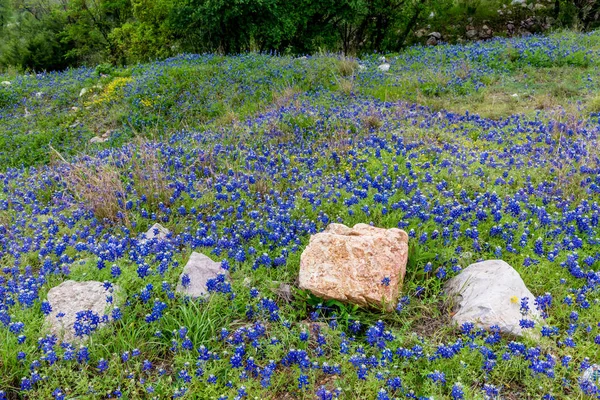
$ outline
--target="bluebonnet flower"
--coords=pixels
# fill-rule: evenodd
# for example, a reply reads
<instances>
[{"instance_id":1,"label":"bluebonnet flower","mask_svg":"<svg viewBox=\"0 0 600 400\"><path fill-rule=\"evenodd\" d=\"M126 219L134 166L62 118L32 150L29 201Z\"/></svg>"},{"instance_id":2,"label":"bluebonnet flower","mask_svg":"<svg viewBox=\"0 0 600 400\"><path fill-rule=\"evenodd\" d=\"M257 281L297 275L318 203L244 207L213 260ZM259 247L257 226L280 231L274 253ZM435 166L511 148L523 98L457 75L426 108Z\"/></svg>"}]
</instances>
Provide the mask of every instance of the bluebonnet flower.
<instances>
[{"instance_id":1,"label":"bluebonnet flower","mask_svg":"<svg viewBox=\"0 0 600 400\"><path fill-rule=\"evenodd\" d=\"M451 390L451 396L453 400L460 400L464 399L464 392L461 384L459 383L455 384L454 384Z\"/></svg>"},{"instance_id":2,"label":"bluebonnet flower","mask_svg":"<svg viewBox=\"0 0 600 400\"><path fill-rule=\"evenodd\" d=\"M433 372L428 374L427 377L433 381L435 383L439 385L445 385L446 381L446 378L444 373L437 370Z\"/></svg>"}]
</instances>

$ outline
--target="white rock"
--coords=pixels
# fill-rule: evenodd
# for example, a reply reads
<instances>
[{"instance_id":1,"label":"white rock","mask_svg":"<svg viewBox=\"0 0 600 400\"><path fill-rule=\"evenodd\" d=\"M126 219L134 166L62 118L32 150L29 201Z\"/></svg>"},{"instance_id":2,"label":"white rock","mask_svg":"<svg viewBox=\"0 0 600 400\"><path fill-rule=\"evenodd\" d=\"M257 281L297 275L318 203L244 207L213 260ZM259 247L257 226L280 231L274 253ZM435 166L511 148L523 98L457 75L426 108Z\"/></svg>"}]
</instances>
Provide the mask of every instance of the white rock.
<instances>
[{"instance_id":1,"label":"white rock","mask_svg":"<svg viewBox=\"0 0 600 400\"><path fill-rule=\"evenodd\" d=\"M146 240L151 240L156 238L157 240L161 241L167 239L167 235L171 232L168 229L157 223L156 223L151 227L150 227L146 233L144 235Z\"/></svg>"},{"instance_id":2,"label":"white rock","mask_svg":"<svg viewBox=\"0 0 600 400\"><path fill-rule=\"evenodd\" d=\"M227 270L221 269L221 262L215 262L205 255L201 253L193 252L188 262L185 266L180 277L176 290L177 292L194 298L208 296L207 284L208 280L215 278L222 273L227 277L229 275ZM190 282L188 286L184 287L181 282L184 275L189 276Z\"/></svg>"},{"instance_id":3,"label":"white rock","mask_svg":"<svg viewBox=\"0 0 600 400\"><path fill-rule=\"evenodd\" d=\"M480 328L488 329L494 325L499 325L501 332L521 336L526 333L520 326L519 321L524 318L535 320L540 320L540 314L534 303L535 297L527 288L517 271L504 261L500 260L488 260L470 265L458 275L447 282L445 286L445 290L449 297L455 301L455 313L451 319L459 326L466 322L471 322ZM520 313L520 303L522 298L527 298L530 311L525 317ZM526 331L533 333L532 328Z\"/></svg>"},{"instance_id":4,"label":"white rock","mask_svg":"<svg viewBox=\"0 0 600 400\"><path fill-rule=\"evenodd\" d=\"M380 61L382 61L382 64L378 66L378 69L383 72L385 72L389 71L390 67L390 65L387 61L385 56L381 56L383 57L380 57Z\"/></svg>"},{"instance_id":5,"label":"white rock","mask_svg":"<svg viewBox=\"0 0 600 400\"><path fill-rule=\"evenodd\" d=\"M81 97L85 95L88 91L88 89L86 88L82 88L79 94L79 97Z\"/></svg>"},{"instance_id":6,"label":"white rock","mask_svg":"<svg viewBox=\"0 0 600 400\"><path fill-rule=\"evenodd\" d=\"M0 83L1 85L6 86L11 86L11 82L9 81L3 81L1 82Z\"/></svg>"},{"instance_id":7,"label":"white rock","mask_svg":"<svg viewBox=\"0 0 600 400\"><path fill-rule=\"evenodd\" d=\"M47 297L47 301L51 304L52 310L50 314L46 316L46 321L50 332L64 341L72 341L77 339L74 328L77 313L81 311L86 311L90 310L101 318L105 314L110 312L114 304L118 304L120 300L119 297L120 288L115 285L108 292L105 288L103 282L93 281L76 282L72 280L68 280L49 290ZM111 304L107 303L107 296L113 296L113 303ZM62 317L57 316L64 313Z\"/></svg>"}]
</instances>

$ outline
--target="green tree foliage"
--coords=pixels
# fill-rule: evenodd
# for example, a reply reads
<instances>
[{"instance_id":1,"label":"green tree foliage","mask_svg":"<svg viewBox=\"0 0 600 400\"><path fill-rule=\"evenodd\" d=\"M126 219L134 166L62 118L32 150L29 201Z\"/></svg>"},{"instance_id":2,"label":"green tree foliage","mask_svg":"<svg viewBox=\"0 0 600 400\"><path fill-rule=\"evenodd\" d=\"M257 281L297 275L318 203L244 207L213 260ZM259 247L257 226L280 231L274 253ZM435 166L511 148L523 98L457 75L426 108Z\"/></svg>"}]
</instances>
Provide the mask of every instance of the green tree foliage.
<instances>
[{"instance_id":1,"label":"green tree foliage","mask_svg":"<svg viewBox=\"0 0 600 400\"><path fill-rule=\"evenodd\" d=\"M219 0L0 0L0 69L12 66L22 69L39 70L60 69L71 66L103 63L128 64L166 57L183 52L210 52L233 53L248 51L273 51L298 54L328 51L356 54L375 51L384 52L397 51L415 39L412 33L418 26L444 31L449 19L463 27L471 17L469 11L487 9L486 22L496 14L499 7L510 4L510 0ZM550 15L564 26L591 29L597 27L600 14L600 0L554 0L547 9L546 15Z\"/></svg>"}]
</instances>

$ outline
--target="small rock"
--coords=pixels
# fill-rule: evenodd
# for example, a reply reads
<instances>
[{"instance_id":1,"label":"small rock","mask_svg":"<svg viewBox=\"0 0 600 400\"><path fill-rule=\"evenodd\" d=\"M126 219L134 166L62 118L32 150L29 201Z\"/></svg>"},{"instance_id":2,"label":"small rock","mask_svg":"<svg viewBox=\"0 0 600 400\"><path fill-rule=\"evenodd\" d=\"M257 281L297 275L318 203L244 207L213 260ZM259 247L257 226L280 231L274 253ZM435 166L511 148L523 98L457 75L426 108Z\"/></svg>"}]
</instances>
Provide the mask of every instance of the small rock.
<instances>
[{"instance_id":1,"label":"small rock","mask_svg":"<svg viewBox=\"0 0 600 400\"><path fill-rule=\"evenodd\" d=\"M94 136L96 137L92 137L89 142L92 143L101 143L105 142L109 140L109 138L100 137L98 136Z\"/></svg>"},{"instance_id":2,"label":"small rock","mask_svg":"<svg viewBox=\"0 0 600 400\"><path fill-rule=\"evenodd\" d=\"M427 34L427 30L425 28L421 28L423 29L420 29L415 32L415 36L419 38L420 38L426 35Z\"/></svg>"},{"instance_id":3,"label":"small rock","mask_svg":"<svg viewBox=\"0 0 600 400\"><path fill-rule=\"evenodd\" d=\"M161 241L167 239L167 237L170 232L169 230L158 223L156 223L151 227L150 227L146 233L144 235L146 240L151 240L156 238L157 240Z\"/></svg>"},{"instance_id":4,"label":"small rock","mask_svg":"<svg viewBox=\"0 0 600 400\"><path fill-rule=\"evenodd\" d=\"M71 106L71 111L75 112L79 111L79 107L73 106L72 108Z\"/></svg>"},{"instance_id":5,"label":"small rock","mask_svg":"<svg viewBox=\"0 0 600 400\"><path fill-rule=\"evenodd\" d=\"M430 32L428 36L427 45L432 46L434 46L438 44L441 40L442 35L438 32Z\"/></svg>"},{"instance_id":6,"label":"small rock","mask_svg":"<svg viewBox=\"0 0 600 400\"><path fill-rule=\"evenodd\" d=\"M79 94L79 97L81 97L85 95L88 91L88 89L86 88L82 88Z\"/></svg>"},{"instance_id":7,"label":"small rock","mask_svg":"<svg viewBox=\"0 0 600 400\"><path fill-rule=\"evenodd\" d=\"M522 337L525 333L518 323L523 317L520 311L520 303L522 298L528 298L530 313L524 317L528 319L539 320L540 314L534 304L535 297L527 288L517 271L504 261L500 260L488 260L470 265L460 273L445 284L445 290L448 296L456 301L455 312L452 319L459 326L466 322L472 322L478 327L487 329L497 324L502 332Z\"/></svg>"},{"instance_id":8,"label":"small rock","mask_svg":"<svg viewBox=\"0 0 600 400\"><path fill-rule=\"evenodd\" d=\"M228 271L221 268L221 263L212 260L202 253L193 252L188 262L185 266L180 277L176 290L177 292L194 298L208 295L207 284L208 280L215 278L219 275L222 274L229 276ZM182 279L186 274L189 279L189 284L186 288L182 283Z\"/></svg>"},{"instance_id":9,"label":"small rock","mask_svg":"<svg viewBox=\"0 0 600 400\"><path fill-rule=\"evenodd\" d=\"M108 291L102 282L92 281L77 282L72 280L68 280L49 290L47 297L47 301L51 304L52 310L46 317L46 321L48 325L50 332L65 341L69 342L82 337L76 335L74 328L77 313L81 311L91 311L101 319L103 315L110 311L112 307L107 301L107 296L113 296L113 304L118 303L120 288L115 285ZM64 314L61 318L58 314Z\"/></svg>"},{"instance_id":10,"label":"small rock","mask_svg":"<svg viewBox=\"0 0 600 400\"><path fill-rule=\"evenodd\" d=\"M390 67L390 64L386 63L379 65L378 68L380 71L385 72L389 71Z\"/></svg>"},{"instance_id":11,"label":"small rock","mask_svg":"<svg viewBox=\"0 0 600 400\"><path fill-rule=\"evenodd\" d=\"M482 39L488 39L492 37L493 36L493 32L492 31L487 25L483 25L479 33L479 38Z\"/></svg>"},{"instance_id":12,"label":"small rock","mask_svg":"<svg viewBox=\"0 0 600 400\"><path fill-rule=\"evenodd\" d=\"M1 85L6 86L6 87L11 86L11 82L9 81L4 81L0 82Z\"/></svg>"},{"instance_id":13,"label":"small rock","mask_svg":"<svg viewBox=\"0 0 600 400\"><path fill-rule=\"evenodd\" d=\"M364 224L358 224L351 228L341 224L330 224L324 231L312 236L300 259L299 286L324 299L335 299L354 303L365 306L380 306L384 301L388 311L394 310L405 274L408 255L408 235L400 229L383 229Z\"/></svg>"},{"instance_id":14,"label":"small rock","mask_svg":"<svg viewBox=\"0 0 600 400\"><path fill-rule=\"evenodd\" d=\"M473 29L471 29L466 32L466 37L469 39L474 39L478 34L477 30Z\"/></svg>"},{"instance_id":15,"label":"small rock","mask_svg":"<svg viewBox=\"0 0 600 400\"><path fill-rule=\"evenodd\" d=\"M108 129L110 130L107 130L103 135L102 133L102 138L109 138L111 136L112 132L112 130Z\"/></svg>"}]
</instances>

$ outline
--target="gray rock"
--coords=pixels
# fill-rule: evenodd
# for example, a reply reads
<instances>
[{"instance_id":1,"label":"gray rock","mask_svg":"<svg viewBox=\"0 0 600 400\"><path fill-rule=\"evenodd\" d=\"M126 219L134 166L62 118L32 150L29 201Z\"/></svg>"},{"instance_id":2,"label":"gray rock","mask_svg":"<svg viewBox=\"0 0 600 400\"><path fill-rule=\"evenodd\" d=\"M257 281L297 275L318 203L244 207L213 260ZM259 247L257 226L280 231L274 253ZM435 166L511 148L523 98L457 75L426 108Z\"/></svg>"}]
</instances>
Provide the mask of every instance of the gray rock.
<instances>
[{"instance_id":1,"label":"gray rock","mask_svg":"<svg viewBox=\"0 0 600 400\"><path fill-rule=\"evenodd\" d=\"M208 295L207 284L208 280L215 278L220 274L223 274L229 277L228 271L221 268L221 263L212 260L204 254L193 252L188 262L185 266L180 277L179 282L177 286L176 291L190 297L202 297ZM190 280L189 286L185 287L182 283L182 278L187 274Z\"/></svg>"},{"instance_id":2,"label":"gray rock","mask_svg":"<svg viewBox=\"0 0 600 400\"><path fill-rule=\"evenodd\" d=\"M432 37L433 37L437 39L438 40L440 40L442 36L441 33L437 32L432 32L427 36Z\"/></svg>"},{"instance_id":3,"label":"gray rock","mask_svg":"<svg viewBox=\"0 0 600 400\"><path fill-rule=\"evenodd\" d=\"M470 265L458 275L447 282L444 289L448 295L455 303L455 313L451 319L459 326L466 322L471 322L480 328L488 329L494 325L499 325L501 332L519 336L530 333L535 334L531 328L525 331L520 327L519 321L524 318L520 311L520 303L522 298L528 298L530 312L524 317L535 321L540 319L540 314L534 303L535 297L527 288L517 271L504 261L500 260L488 260Z\"/></svg>"},{"instance_id":4,"label":"gray rock","mask_svg":"<svg viewBox=\"0 0 600 400\"><path fill-rule=\"evenodd\" d=\"M158 223L155 223L152 227L151 226L145 234L144 233L145 238L144 242L147 240L151 240L156 238L159 241L167 239L167 235L171 232L169 230Z\"/></svg>"},{"instance_id":5,"label":"gray rock","mask_svg":"<svg viewBox=\"0 0 600 400\"><path fill-rule=\"evenodd\" d=\"M101 318L104 314L109 313L115 304L119 304L120 300L120 288L114 284L110 290L106 290L102 282L92 281L77 282L72 280L68 280L49 290L47 297L47 301L51 304L52 310L46 317L46 321L49 331L60 339L69 342L78 339L84 339L85 337L78 338L75 334L74 325L76 321L76 314L81 311L86 311L90 310ZM107 296L113 296L113 302L109 304L107 301Z\"/></svg>"},{"instance_id":6,"label":"gray rock","mask_svg":"<svg viewBox=\"0 0 600 400\"><path fill-rule=\"evenodd\" d=\"M473 29L471 29L466 32L466 37L469 39L474 39L478 34L477 30Z\"/></svg>"}]
</instances>

